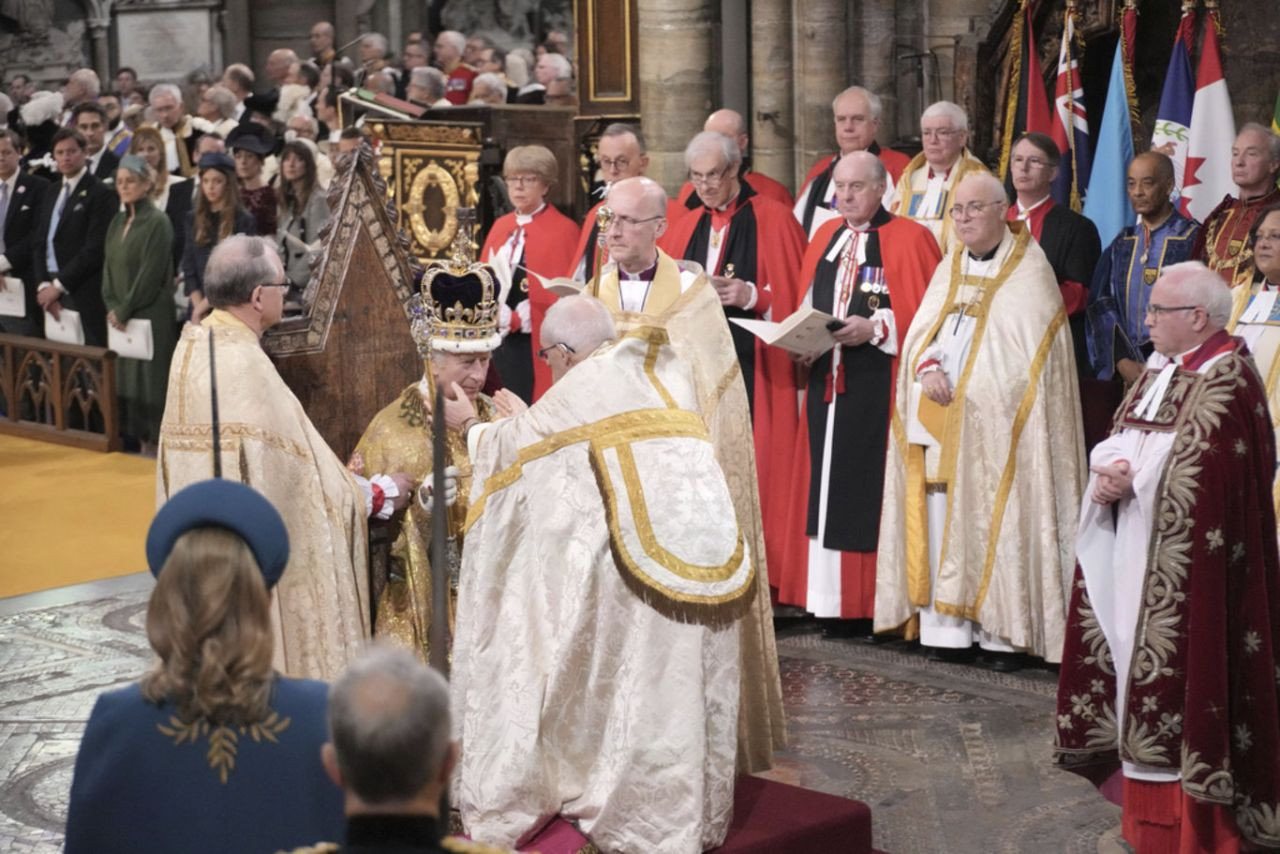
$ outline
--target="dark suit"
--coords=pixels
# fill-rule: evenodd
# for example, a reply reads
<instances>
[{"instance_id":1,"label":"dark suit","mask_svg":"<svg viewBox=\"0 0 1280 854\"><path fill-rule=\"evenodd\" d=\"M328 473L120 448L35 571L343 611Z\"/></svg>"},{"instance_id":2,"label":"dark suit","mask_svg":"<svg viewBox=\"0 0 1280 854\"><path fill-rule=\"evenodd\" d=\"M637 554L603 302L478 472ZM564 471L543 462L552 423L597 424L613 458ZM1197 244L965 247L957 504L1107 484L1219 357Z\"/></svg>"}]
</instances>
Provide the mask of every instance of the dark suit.
<instances>
[{"instance_id":1,"label":"dark suit","mask_svg":"<svg viewBox=\"0 0 1280 854\"><path fill-rule=\"evenodd\" d=\"M48 185L44 180L19 170L8 204L5 219L2 225L5 249L4 254L12 269L4 275L21 279L26 296L26 318L1 318L5 332L43 337L43 317L35 298L36 283L35 256L43 198Z\"/></svg>"},{"instance_id":2,"label":"dark suit","mask_svg":"<svg viewBox=\"0 0 1280 854\"><path fill-rule=\"evenodd\" d=\"M94 176L104 183L113 185L116 173L119 163L119 157L108 149L103 151L102 156L97 167L93 172Z\"/></svg>"},{"instance_id":3,"label":"dark suit","mask_svg":"<svg viewBox=\"0 0 1280 854\"><path fill-rule=\"evenodd\" d=\"M61 181L51 184L45 194L39 217L39 228L35 256L36 283L58 279L68 292L62 298L62 306L80 311L86 344L100 346L106 345L106 312L101 290L105 238L108 227L120 204L115 194L89 173L86 169L68 197L57 228L52 237L58 273L50 272L47 254L49 230L56 204L63 190Z\"/></svg>"}]
</instances>

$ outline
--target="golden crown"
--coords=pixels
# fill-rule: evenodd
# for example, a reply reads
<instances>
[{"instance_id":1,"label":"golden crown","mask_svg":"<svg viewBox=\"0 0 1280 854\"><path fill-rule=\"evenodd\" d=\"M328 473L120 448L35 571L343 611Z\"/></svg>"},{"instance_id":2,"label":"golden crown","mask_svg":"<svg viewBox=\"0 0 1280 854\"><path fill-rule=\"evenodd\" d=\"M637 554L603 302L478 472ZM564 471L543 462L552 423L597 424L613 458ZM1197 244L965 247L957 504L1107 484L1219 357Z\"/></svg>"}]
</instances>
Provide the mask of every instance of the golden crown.
<instances>
[{"instance_id":1,"label":"golden crown","mask_svg":"<svg viewBox=\"0 0 1280 854\"><path fill-rule=\"evenodd\" d=\"M498 327L499 308L496 299L497 289L493 272L485 265L476 262L473 255L472 232L475 216L471 208L459 208L457 227L449 260L432 262L424 272L419 289L410 306L412 334L424 359L433 351L463 353L490 352L502 343Z\"/></svg>"}]
</instances>

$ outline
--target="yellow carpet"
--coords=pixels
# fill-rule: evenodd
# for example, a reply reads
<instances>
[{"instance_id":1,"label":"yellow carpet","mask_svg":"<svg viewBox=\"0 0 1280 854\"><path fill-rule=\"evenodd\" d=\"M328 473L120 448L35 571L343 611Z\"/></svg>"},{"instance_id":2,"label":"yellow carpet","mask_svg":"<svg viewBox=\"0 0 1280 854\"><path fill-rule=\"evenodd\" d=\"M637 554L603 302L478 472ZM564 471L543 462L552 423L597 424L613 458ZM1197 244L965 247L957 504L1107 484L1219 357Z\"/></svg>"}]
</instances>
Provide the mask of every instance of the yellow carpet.
<instances>
[{"instance_id":1,"label":"yellow carpet","mask_svg":"<svg viewBox=\"0 0 1280 854\"><path fill-rule=\"evenodd\" d=\"M0 598L145 571L145 536L155 510L155 462L135 455L88 451L0 434Z\"/></svg>"}]
</instances>

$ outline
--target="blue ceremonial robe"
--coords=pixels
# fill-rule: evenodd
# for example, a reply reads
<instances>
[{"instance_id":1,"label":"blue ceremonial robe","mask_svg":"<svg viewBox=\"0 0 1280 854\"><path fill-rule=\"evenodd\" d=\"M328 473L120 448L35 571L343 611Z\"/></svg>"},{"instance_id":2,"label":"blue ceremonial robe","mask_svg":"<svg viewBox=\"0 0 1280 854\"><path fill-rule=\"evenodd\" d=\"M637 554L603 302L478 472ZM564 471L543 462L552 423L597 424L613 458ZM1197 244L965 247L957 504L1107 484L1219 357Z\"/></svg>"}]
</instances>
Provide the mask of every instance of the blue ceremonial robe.
<instances>
[{"instance_id":1,"label":"blue ceremonial robe","mask_svg":"<svg viewBox=\"0 0 1280 854\"><path fill-rule=\"evenodd\" d=\"M1151 233L1149 246L1142 225L1126 226L1102 255L1094 272L1087 308L1086 333L1091 366L1097 377L1104 380L1112 378L1117 360L1128 358L1143 364L1150 351L1145 315L1151 289L1164 267L1189 260L1199 225L1175 211L1169 218Z\"/></svg>"},{"instance_id":2,"label":"blue ceremonial robe","mask_svg":"<svg viewBox=\"0 0 1280 854\"><path fill-rule=\"evenodd\" d=\"M273 852L343 837L345 823L342 791L328 779L320 760L320 746L327 740L326 717L328 686L322 682L277 677L267 719L250 727L213 727L204 722L183 725L171 704L154 705L143 698L139 683L99 696L87 725L77 758L70 797L65 848L67 854L126 852L175 852L211 854Z\"/></svg>"}]
</instances>

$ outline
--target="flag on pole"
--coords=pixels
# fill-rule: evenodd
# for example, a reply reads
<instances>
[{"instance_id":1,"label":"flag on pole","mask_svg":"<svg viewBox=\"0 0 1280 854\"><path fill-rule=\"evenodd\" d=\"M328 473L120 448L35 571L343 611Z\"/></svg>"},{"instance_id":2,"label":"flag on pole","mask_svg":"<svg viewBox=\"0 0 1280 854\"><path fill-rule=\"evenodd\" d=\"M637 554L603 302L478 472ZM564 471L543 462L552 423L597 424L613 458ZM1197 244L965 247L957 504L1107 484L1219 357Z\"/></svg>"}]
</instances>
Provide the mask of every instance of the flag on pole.
<instances>
[{"instance_id":1,"label":"flag on pole","mask_svg":"<svg viewBox=\"0 0 1280 854\"><path fill-rule=\"evenodd\" d=\"M1126 189L1128 166L1134 155L1132 128L1130 121L1130 104L1125 77L1125 40L1121 38L1116 47L1106 99L1100 121L1098 141L1083 212L1096 225L1103 247L1109 246L1124 226L1134 223L1135 213L1129 201Z\"/></svg>"},{"instance_id":2,"label":"flag on pole","mask_svg":"<svg viewBox=\"0 0 1280 854\"><path fill-rule=\"evenodd\" d=\"M1236 190L1231 174L1231 151L1235 137L1234 117L1227 86L1223 74L1219 43L1220 24L1216 7L1210 6L1207 12L1197 76L1187 155L1182 187L1181 207L1185 215L1202 222L1222 199Z\"/></svg>"},{"instance_id":3,"label":"flag on pole","mask_svg":"<svg viewBox=\"0 0 1280 854\"><path fill-rule=\"evenodd\" d=\"M1001 150L1000 177L1007 180L1011 149L1023 132L1050 133L1051 123L1047 94L1033 30L1034 0L1020 0L1020 7L1015 17L1010 45L1009 95Z\"/></svg>"},{"instance_id":4,"label":"flag on pole","mask_svg":"<svg viewBox=\"0 0 1280 854\"><path fill-rule=\"evenodd\" d=\"M1052 191L1054 200L1079 212L1081 206L1081 188L1088 186L1091 168L1089 128L1078 64L1075 54L1075 5L1074 0L1068 0L1060 49L1055 92L1055 113L1052 119L1051 135L1062 157Z\"/></svg>"},{"instance_id":5,"label":"flag on pole","mask_svg":"<svg viewBox=\"0 0 1280 854\"><path fill-rule=\"evenodd\" d=\"M1195 0L1183 0L1183 12L1167 70L1152 137L1152 148L1168 155L1173 162L1175 177L1175 200L1180 196L1189 142L1194 100L1196 88L1190 59L1193 47L1196 17L1194 12Z\"/></svg>"},{"instance_id":6,"label":"flag on pole","mask_svg":"<svg viewBox=\"0 0 1280 854\"><path fill-rule=\"evenodd\" d=\"M1280 135L1280 94L1278 94L1276 103L1273 112L1271 127L1273 133Z\"/></svg>"}]
</instances>

